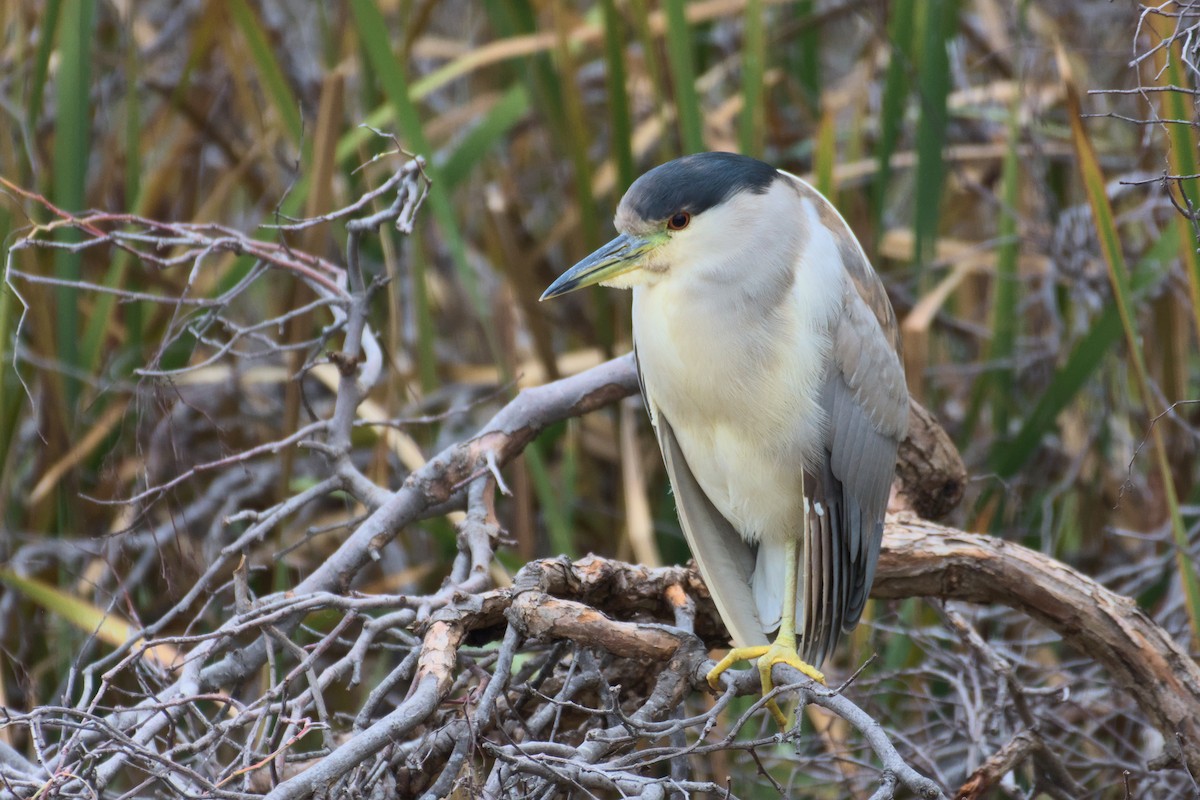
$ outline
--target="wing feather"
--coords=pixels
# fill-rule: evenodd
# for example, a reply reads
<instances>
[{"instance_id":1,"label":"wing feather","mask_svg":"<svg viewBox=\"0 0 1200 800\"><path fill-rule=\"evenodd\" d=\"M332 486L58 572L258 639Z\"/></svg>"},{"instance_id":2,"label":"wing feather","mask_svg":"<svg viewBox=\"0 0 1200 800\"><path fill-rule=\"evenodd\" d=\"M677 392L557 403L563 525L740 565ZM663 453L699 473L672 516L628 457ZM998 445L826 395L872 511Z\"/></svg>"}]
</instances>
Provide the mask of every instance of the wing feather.
<instances>
[{"instance_id":1,"label":"wing feather","mask_svg":"<svg viewBox=\"0 0 1200 800\"><path fill-rule=\"evenodd\" d=\"M835 612L842 631L850 631L860 618L873 580L882 534L882 524L893 479L898 445L907 429L908 401L900 359L879 321L852 283L833 335L832 360L821 400L830 421L827 457L830 485L826 487L827 494L839 494L842 514L835 536L843 570L849 581L844 607Z\"/></svg>"},{"instance_id":2,"label":"wing feather","mask_svg":"<svg viewBox=\"0 0 1200 800\"><path fill-rule=\"evenodd\" d=\"M842 306L830 329L831 353L820 401L829 421L824 463L814 469L813 481L805 481L805 495L828 511L825 515L809 515L804 540L802 574L806 584L800 629L804 631L803 657L818 666L836 644L839 634L851 630L861 617L872 584L882 536L882 525L894 472L898 445L908 429L908 396L901 359L899 329L884 287L848 226L829 201L797 177L796 190L815 205L823 225L833 234L847 279Z\"/></svg>"}]
</instances>

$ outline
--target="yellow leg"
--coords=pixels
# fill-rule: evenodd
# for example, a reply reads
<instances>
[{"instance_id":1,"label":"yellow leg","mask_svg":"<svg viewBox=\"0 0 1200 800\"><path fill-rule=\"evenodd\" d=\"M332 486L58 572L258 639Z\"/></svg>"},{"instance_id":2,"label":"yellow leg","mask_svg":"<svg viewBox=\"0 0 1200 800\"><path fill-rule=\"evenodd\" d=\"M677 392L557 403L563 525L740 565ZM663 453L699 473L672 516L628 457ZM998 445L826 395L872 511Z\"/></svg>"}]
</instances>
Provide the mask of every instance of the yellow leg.
<instances>
[{"instance_id":1,"label":"yellow leg","mask_svg":"<svg viewBox=\"0 0 1200 800\"><path fill-rule=\"evenodd\" d=\"M819 683L826 684L821 672L801 659L796 647L795 626L795 614L798 579L797 539L790 536L786 546L786 560L785 582L780 629L773 644L732 649L707 675L708 683L715 689L719 688L719 676L736 662L757 659L764 696L770 693L774 687L771 672L773 665L777 663L788 664ZM770 700L767 707L781 728L787 728L787 719L774 700Z\"/></svg>"}]
</instances>

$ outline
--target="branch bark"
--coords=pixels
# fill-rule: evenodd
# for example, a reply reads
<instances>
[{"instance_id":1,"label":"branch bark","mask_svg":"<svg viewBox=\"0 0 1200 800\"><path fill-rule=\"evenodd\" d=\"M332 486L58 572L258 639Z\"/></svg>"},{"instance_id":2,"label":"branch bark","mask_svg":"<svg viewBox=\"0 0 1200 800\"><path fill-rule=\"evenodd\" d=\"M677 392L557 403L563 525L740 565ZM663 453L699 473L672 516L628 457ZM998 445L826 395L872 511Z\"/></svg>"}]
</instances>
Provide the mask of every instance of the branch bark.
<instances>
[{"instance_id":1,"label":"branch bark","mask_svg":"<svg viewBox=\"0 0 1200 800\"><path fill-rule=\"evenodd\" d=\"M1185 650L1130 599L1115 593L1072 568L1035 551L1007 541L969 533L910 517L888 523L872 596L879 598L935 597L987 604L1002 604L1018 610L1056 631L1072 647L1103 665L1112 676L1117 688L1129 693L1166 740L1167 755L1183 763L1192 775L1200 775L1200 668Z\"/></svg>"},{"instance_id":2,"label":"branch bark","mask_svg":"<svg viewBox=\"0 0 1200 800\"><path fill-rule=\"evenodd\" d=\"M627 355L575 376L520 393L471 439L446 449L385 498L332 555L287 594L264 599L197 643L178 681L134 707L115 710L105 720L106 728L123 730L139 754L188 707L187 698L242 683L266 662L266 637L226 650L226 642L268 622L272 635L286 634L318 606L336 607L364 566L404 526L468 493L476 516L460 538L462 568L434 595L392 601L400 626L420 619L423 639L410 665L396 671L399 681L417 672L408 696L390 713L373 721L367 712L355 734L306 771L275 786L272 798L299 798L336 784L354 768L432 722L440 706L463 685L463 645L469 635L510 623L515 635L579 643L582 664L588 647L660 665L670 662L636 720L639 732L683 734L686 726L707 728L703 719L673 722L664 715L681 693L704 689L705 642L720 643L726 635L699 575L684 567L646 568L592 557L575 563L556 558L526 565L511 588L482 592L495 536L486 502L493 471L513 458L550 423L597 409L638 391L632 356ZM910 515L889 520L873 596L887 598L923 596L1009 605L1057 631L1065 641L1109 670L1118 688L1127 691L1166 739L1171 754L1194 774L1200 774L1200 670L1170 636L1132 603L1068 567L1024 547L924 522ZM941 514L956 502L966 478L960 458L932 416L914 404L912 433L901 451L900 492L910 507ZM889 798L900 784L922 796L937 797L939 790L901 762L882 728L844 697L801 682L798 690L807 701L830 709L864 733L886 769L877 796ZM615 748L595 742L588 764L606 763L613 776L629 766ZM97 781L101 786L126 766L129 753L121 750L100 764ZM94 739L81 736L60 752L59 762L71 765ZM752 692L758 675L747 670L728 694ZM571 686L593 680L590 674L566 679L562 702L574 702ZM253 541L250 530L221 555L230 559ZM272 603L293 603L308 597L317 603L272 610ZM369 645L375 634L365 628L359 639ZM657 757L635 749L637 759Z\"/></svg>"},{"instance_id":3,"label":"branch bark","mask_svg":"<svg viewBox=\"0 0 1200 800\"><path fill-rule=\"evenodd\" d=\"M954 800L981 800L1008 773L1024 760L1030 757L1041 745L1036 733L1027 730L1020 733L973 772L969 779L963 784L955 795Z\"/></svg>"}]
</instances>

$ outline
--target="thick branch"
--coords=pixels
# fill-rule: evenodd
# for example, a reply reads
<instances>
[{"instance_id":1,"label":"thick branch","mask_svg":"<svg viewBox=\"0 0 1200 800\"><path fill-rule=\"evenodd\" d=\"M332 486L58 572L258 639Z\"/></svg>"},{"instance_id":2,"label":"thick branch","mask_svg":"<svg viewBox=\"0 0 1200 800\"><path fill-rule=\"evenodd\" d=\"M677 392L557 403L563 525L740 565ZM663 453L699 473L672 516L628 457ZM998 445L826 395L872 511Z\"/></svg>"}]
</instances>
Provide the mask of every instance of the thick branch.
<instances>
[{"instance_id":1,"label":"thick branch","mask_svg":"<svg viewBox=\"0 0 1200 800\"><path fill-rule=\"evenodd\" d=\"M1067 643L1104 666L1113 677L1117 687L1129 693L1166 740L1169 754L1182 760L1192 775L1200 775L1200 669L1184 649L1130 599L1116 594L1081 573L1042 554L1007 541L961 531L910 518L888 524L872 596L881 598L936 597L988 604L1003 604L1020 611L1058 632Z\"/></svg>"},{"instance_id":2,"label":"thick branch","mask_svg":"<svg viewBox=\"0 0 1200 800\"><path fill-rule=\"evenodd\" d=\"M959 453L948 435L931 413L915 400L910 398L909 431L898 451L897 477L900 494L912 510L924 519L940 519L956 507L961 500L967 481L967 471Z\"/></svg>"},{"instance_id":3,"label":"thick branch","mask_svg":"<svg viewBox=\"0 0 1200 800\"><path fill-rule=\"evenodd\" d=\"M517 629L529 636L585 642L621 657L663 660L670 658L679 646L679 637L671 632L629 622L614 621L592 607L573 601L560 599L538 592L523 592L515 598L509 610L509 618Z\"/></svg>"},{"instance_id":4,"label":"thick branch","mask_svg":"<svg viewBox=\"0 0 1200 800\"><path fill-rule=\"evenodd\" d=\"M431 613L421 631L424 637L411 693L393 712L372 723L364 716L362 730L308 771L277 786L272 796L295 799L341 779L347 771L432 719L435 711L454 689L461 667L459 650L468 632L495 627L509 620L521 635L566 640L653 662L686 657L693 668L684 673L694 689L703 687L704 653L691 633L662 626L684 620L700 639L715 643L725 635L700 578L682 567L650 569L590 557L574 564L563 559L534 562L521 571L511 589L465 593L453 581L421 607ZM1010 605L1056 630L1071 644L1106 667L1137 703L1195 775L1200 772L1200 671L1168 635L1132 604L1064 565L1019 546L907 518L889 523L874 593L878 597L932 596ZM627 355L570 378L520 393L470 440L449 448L410 476L402 488L377 507L336 552L293 590L293 596L343 593L371 557L405 525L441 505L499 465L509 462L550 423L590 411L637 392L633 358ZM111 715L113 726L135 730L140 742L151 741L184 705L164 706L203 691L241 682L265 661L265 638L229 652L213 664L208 660L221 636L235 635L235 626L228 627L196 647L181 681L133 709ZM921 407L913 406L913 437L901 450L901 493L912 507L938 514L957 501L963 482L962 464L942 431ZM898 782L934 797L938 789L901 763L880 727L842 696L803 689L810 701L834 711L866 734L886 770L879 796L890 796ZM272 620L272 630L292 631L305 612L299 608ZM123 757L104 763L109 777L122 767ZM647 730L664 723L654 713L640 723ZM489 544L492 533L476 525ZM684 723L669 723L682 735Z\"/></svg>"},{"instance_id":5,"label":"thick branch","mask_svg":"<svg viewBox=\"0 0 1200 800\"><path fill-rule=\"evenodd\" d=\"M1175 641L1131 600L1113 592L1079 572L1043 554L1003 540L964 532L907 516L888 523L872 596L894 599L922 596L1010 606L1056 631L1069 644L1110 671L1117 688L1127 691L1166 740L1170 755L1181 759L1192 774L1200 774L1200 668ZM544 592L585 602L610 613L628 614L638 609L648 610L663 600L666 584L679 583L702 600L698 619L713 620L713 609L698 575L678 568L649 569L591 557L575 564L560 558L528 564L521 576Z\"/></svg>"}]
</instances>

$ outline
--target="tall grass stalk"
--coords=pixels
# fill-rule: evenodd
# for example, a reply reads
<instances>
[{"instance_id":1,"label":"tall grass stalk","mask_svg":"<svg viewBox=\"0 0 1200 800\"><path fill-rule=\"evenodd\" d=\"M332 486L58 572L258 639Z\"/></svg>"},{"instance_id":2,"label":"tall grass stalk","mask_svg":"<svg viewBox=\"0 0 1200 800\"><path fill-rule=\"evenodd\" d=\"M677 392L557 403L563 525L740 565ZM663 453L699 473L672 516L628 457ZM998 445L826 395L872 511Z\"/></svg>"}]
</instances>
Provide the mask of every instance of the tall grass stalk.
<instances>
[{"instance_id":1,"label":"tall grass stalk","mask_svg":"<svg viewBox=\"0 0 1200 800\"><path fill-rule=\"evenodd\" d=\"M1059 46L1058 59L1066 83L1068 112L1074 144L1084 187L1093 216L1133 370L1134 383L1146 411L1151 417L1157 417L1162 409L1152 389L1141 341L1134 318L1131 283L1106 184L1095 150L1084 126L1078 92L1070 73L1066 54ZM1196 566L1190 559L1188 530L1183 519L1161 424L1151 424L1150 429L1154 456L1174 538L1176 564L1185 595L1185 602L1194 637L1200 638L1200 586Z\"/></svg>"},{"instance_id":2,"label":"tall grass stalk","mask_svg":"<svg viewBox=\"0 0 1200 800\"><path fill-rule=\"evenodd\" d=\"M765 71L766 55L765 13L762 0L748 0L744 13L744 36L742 62L742 93L743 105L740 117L740 147L743 154L759 157L763 154L765 117L763 76Z\"/></svg>"},{"instance_id":3,"label":"tall grass stalk","mask_svg":"<svg viewBox=\"0 0 1200 800\"><path fill-rule=\"evenodd\" d=\"M1019 157L1021 94L1016 93L1010 105L1007 149L1004 161L1001 182L998 234L1000 242L993 288L992 333L989 359L992 363L991 378L987 385L992 403L993 431L1000 440L1008 434L1014 381L1017 332L1020 318L1018 260L1019 250L1018 227L1021 172Z\"/></svg>"},{"instance_id":4,"label":"tall grass stalk","mask_svg":"<svg viewBox=\"0 0 1200 800\"><path fill-rule=\"evenodd\" d=\"M293 144L298 145L302 142L304 134L299 102L289 86L279 63L257 16L245 0L229 0L227 7L236 26L246 40L249 51L272 104Z\"/></svg>"},{"instance_id":5,"label":"tall grass stalk","mask_svg":"<svg viewBox=\"0 0 1200 800\"><path fill-rule=\"evenodd\" d=\"M883 231L884 215L892 173L891 160L898 146L905 117L905 108L910 89L910 75L913 65L911 56L914 20L916 15L915 0L896 0L888 22L887 32L890 55L883 86L882 100L879 117L879 136L876 148L877 169L872 189L873 225L876 241Z\"/></svg>"},{"instance_id":6,"label":"tall grass stalk","mask_svg":"<svg viewBox=\"0 0 1200 800\"><path fill-rule=\"evenodd\" d=\"M696 88L693 61L691 28L686 18L684 0L665 0L667 26L665 34L673 81L673 87L683 152L688 153L702 152L705 148L703 137L703 121L698 93Z\"/></svg>"},{"instance_id":7,"label":"tall grass stalk","mask_svg":"<svg viewBox=\"0 0 1200 800\"><path fill-rule=\"evenodd\" d=\"M384 16L373 0L352 0L351 7L361 43L389 102L397 125L412 152L428 154L434 152L424 133L422 121L410 94L406 65L393 53ZM426 167L432 181L428 202L460 279L482 327L496 364L503 364L494 337L491 310L482 292L474 270L468 260L465 243L456 212L441 179L437 164L431 160ZM428 315L428 309L418 313Z\"/></svg>"},{"instance_id":8,"label":"tall grass stalk","mask_svg":"<svg viewBox=\"0 0 1200 800\"><path fill-rule=\"evenodd\" d=\"M1200 167L1198 163L1194 105L1184 91L1165 91L1157 95L1163 105L1163 118L1170 120L1193 120L1192 124L1170 123L1166 125L1169 138L1167 157L1171 174L1179 176L1193 176L1179 181L1178 188L1184 204L1192 214L1200 213L1200 184L1195 176L1200 175ZM1175 217L1175 224L1180 230L1180 254L1188 278L1189 296L1195 334L1200 338L1200 257L1196 245L1196 230L1192 221L1183 215ZM1159 49L1157 53L1158 74L1162 86L1186 87L1188 83L1183 64L1184 55L1180 46Z\"/></svg>"},{"instance_id":9,"label":"tall grass stalk","mask_svg":"<svg viewBox=\"0 0 1200 800\"><path fill-rule=\"evenodd\" d=\"M916 186L914 227L916 246L914 256L919 286L924 287L926 276L926 262L934 252L941 215L941 197L945 170L944 163L948 117L947 105L951 73L947 49L947 39L953 28L955 3L951 0L929 0L918 5L916 33L920 48L920 65L917 90L919 99L920 114L916 136L917 152Z\"/></svg>"},{"instance_id":10,"label":"tall grass stalk","mask_svg":"<svg viewBox=\"0 0 1200 800\"><path fill-rule=\"evenodd\" d=\"M53 197L58 206L70 212L79 212L85 208L89 157L91 149L91 112L90 87L92 72L91 55L94 8L93 0L76 0L65 5L59 31L60 62L56 85L57 90L53 182ZM79 356L77 300L76 291L67 287L60 287L55 291L57 355L62 364L72 367L77 365ZM55 274L59 279L72 281L80 279L82 271L82 255L63 250L57 253L55 259ZM76 380L65 379L66 404L68 411L74 407L80 388ZM69 229L62 237L67 241L81 241L80 234Z\"/></svg>"},{"instance_id":11,"label":"tall grass stalk","mask_svg":"<svg viewBox=\"0 0 1200 800\"><path fill-rule=\"evenodd\" d=\"M635 164L632 149L633 124L628 99L628 79L625 63L625 44L622 32L623 22L614 0L601 0L605 38L604 42L605 72L607 86L611 144L617 172L617 191L620 195L636 179Z\"/></svg>"}]
</instances>

